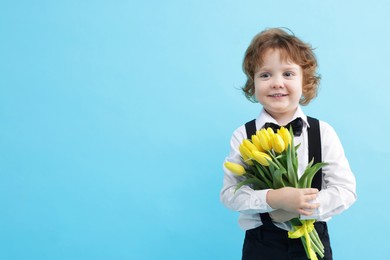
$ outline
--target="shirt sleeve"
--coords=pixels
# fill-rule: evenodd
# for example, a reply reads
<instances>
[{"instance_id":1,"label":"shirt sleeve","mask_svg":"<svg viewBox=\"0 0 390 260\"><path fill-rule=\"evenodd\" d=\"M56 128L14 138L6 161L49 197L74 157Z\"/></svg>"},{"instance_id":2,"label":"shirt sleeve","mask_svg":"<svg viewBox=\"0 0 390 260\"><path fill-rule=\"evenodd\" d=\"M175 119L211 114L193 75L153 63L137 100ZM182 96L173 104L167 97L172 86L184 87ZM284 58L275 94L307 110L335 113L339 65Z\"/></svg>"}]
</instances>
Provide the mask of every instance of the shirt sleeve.
<instances>
[{"instance_id":1,"label":"shirt sleeve","mask_svg":"<svg viewBox=\"0 0 390 260\"><path fill-rule=\"evenodd\" d=\"M344 150L336 133L332 127L326 123L320 121L321 131L322 159L327 165L323 167L323 179L322 188L315 202L320 203L320 207L310 216L300 218L305 219L309 219L326 220L335 215L339 214L350 207L355 202L357 197L356 192L356 180L351 170L347 159L344 153Z\"/></svg>"},{"instance_id":2,"label":"shirt sleeve","mask_svg":"<svg viewBox=\"0 0 390 260\"><path fill-rule=\"evenodd\" d=\"M225 167L223 167L224 175L223 187L220 193L221 202L228 208L234 211L237 211L243 214L252 214L268 212L274 210L266 203L266 195L269 189L263 190L254 190L249 186L245 185L236 191L237 184L245 178L243 177L237 176ZM244 127L241 127L233 133L230 144L230 153L228 157L226 157L225 162L228 161L244 165L239 152L239 147L246 135L244 132Z\"/></svg>"}]
</instances>

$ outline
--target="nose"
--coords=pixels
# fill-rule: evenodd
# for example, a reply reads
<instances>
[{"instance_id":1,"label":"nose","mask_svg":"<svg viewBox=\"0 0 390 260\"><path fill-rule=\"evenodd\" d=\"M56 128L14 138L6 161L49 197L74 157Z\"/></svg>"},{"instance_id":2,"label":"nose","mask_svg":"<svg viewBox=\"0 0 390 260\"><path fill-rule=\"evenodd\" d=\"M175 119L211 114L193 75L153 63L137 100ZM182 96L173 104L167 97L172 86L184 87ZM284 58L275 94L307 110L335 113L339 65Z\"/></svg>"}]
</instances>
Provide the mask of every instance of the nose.
<instances>
[{"instance_id":1,"label":"nose","mask_svg":"<svg viewBox=\"0 0 390 260\"><path fill-rule=\"evenodd\" d=\"M273 77L272 88L283 88L283 77L279 76L275 76Z\"/></svg>"}]
</instances>

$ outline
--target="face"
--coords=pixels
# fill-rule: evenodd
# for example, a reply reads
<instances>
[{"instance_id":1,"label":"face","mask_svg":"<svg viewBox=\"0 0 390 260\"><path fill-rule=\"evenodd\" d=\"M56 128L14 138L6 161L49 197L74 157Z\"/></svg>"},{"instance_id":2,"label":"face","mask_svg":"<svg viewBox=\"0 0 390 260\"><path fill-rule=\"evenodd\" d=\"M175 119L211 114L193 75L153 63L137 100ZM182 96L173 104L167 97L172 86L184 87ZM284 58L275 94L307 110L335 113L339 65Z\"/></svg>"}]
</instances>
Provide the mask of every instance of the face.
<instances>
[{"instance_id":1,"label":"face","mask_svg":"<svg viewBox=\"0 0 390 260\"><path fill-rule=\"evenodd\" d=\"M264 54L262 66L258 68L254 76L255 91L255 95L257 99L263 106L266 111L280 124L286 124L291 120L298 106L302 93L302 70L300 66L294 63L282 60L279 50L275 49L276 50L269 50Z\"/></svg>"}]
</instances>

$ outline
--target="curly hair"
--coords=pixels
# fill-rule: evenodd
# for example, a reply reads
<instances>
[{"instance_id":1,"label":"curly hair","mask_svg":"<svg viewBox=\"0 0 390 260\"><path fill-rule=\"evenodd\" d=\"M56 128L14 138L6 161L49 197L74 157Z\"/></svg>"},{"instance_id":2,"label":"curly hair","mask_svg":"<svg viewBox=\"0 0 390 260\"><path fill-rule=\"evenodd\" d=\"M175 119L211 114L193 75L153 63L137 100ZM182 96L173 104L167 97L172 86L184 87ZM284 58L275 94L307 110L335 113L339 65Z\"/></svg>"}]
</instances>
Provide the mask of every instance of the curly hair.
<instances>
[{"instance_id":1,"label":"curly hair","mask_svg":"<svg viewBox=\"0 0 390 260\"><path fill-rule=\"evenodd\" d=\"M255 36L246 51L243 62L243 70L247 77L246 83L242 89L246 97L253 102L257 102L255 95L254 76L257 69L262 66L264 53L271 49L277 49L280 51L283 60L288 60L297 64L302 68L303 77L302 96L299 103L302 105L306 105L317 96L320 79L320 75L317 74L317 61L312 48L309 44L305 43L294 35L288 33L284 30L280 28L271 28L261 32Z\"/></svg>"}]
</instances>

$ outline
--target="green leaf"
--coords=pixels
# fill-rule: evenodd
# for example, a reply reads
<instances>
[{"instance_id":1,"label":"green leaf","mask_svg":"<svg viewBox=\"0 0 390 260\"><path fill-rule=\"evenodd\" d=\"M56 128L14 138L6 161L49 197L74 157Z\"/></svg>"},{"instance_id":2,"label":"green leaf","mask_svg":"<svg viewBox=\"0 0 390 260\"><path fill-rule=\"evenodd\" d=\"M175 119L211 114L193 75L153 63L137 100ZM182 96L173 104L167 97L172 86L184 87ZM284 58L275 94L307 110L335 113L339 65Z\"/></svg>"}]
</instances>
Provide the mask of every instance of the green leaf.
<instances>
[{"instance_id":1,"label":"green leaf","mask_svg":"<svg viewBox=\"0 0 390 260\"><path fill-rule=\"evenodd\" d=\"M321 168L326 165L327 165L327 163L319 162L321 163L316 163L316 164L312 166L314 160L313 158L307 166L304 173L300 179L298 183L298 187L301 188L310 188L312 183L312 180L314 176L318 171Z\"/></svg>"},{"instance_id":2,"label":"green leaf","mask_svg":"<svg viewBox=\"0 0 390 260\"><path fill-rule=\"evenodd\" d=\"M271 174L276 170L274 165L272 164L271 164L268 166Z\"/></svg>"},{"instance_id":3,"label":"green leaf","mask_svg":"<svg viewBox=\"0 0 390 260\"><path fill-rule=\"evenodd\" d=\"M302 224L302 223L299 218L294 218L289 221L293 226L301 226Z\"/></svg>"},{"instance_id":4,"label":"green leaf","mask_svg":"<svg viewBox=\"0 0 390 260\"><path fill-rule=\"evenodd\" d=\"M268 160L270 164L270 167L269 165L271 172L275 172L274 171L273 168L279 169L283 170L282 171L282 172L286 172L285 166L283 166L283 165L277 158L274 154L270 153L269 152L270 157L271 155L272 161L270 161ZM270 168L272 167L273 167L272 169Z\"/></svg>"},{"instance_id":5,"label":"green leaf","mask_svg":"<svg viewBox=\"0 0 390 260\"><path fill-rule=\"evenodd\" d=\"M264 171L265 174L268 179L268 180L272 182L272 180L273 178L270 170L269 167L266 167L261 165L261 167Z\"/></svg>"},{"instance_id":6,"label":"green leaf","mask_svg":"<svg viewBox=\"0 0 390 260\"><path fill-rule=\"evenodd\" d=\"M301 144L299 144L293 149L292 150L292 159L294 171L297 172L298 170L298 166L297 151ZM292 147L294 147L293 144Z\"/></svg>"},{"instance_id":7,"label":"green leaf","mask_svg":"<svg viewBox=\"0 0 390 260\"><path fill-rule=\"evenodd\" d=\"M259 163L255 161L254 163L257 170L258 175L259 177L266 185L271 187L272 186L272 182L270 178L268 178L272 176L268 176L268 172L265 171L265 167L260 164Z\"/></svg>"},{"instance_id":8,"label":"green leaf","mask_svg":"<svg viewBox=\"0 0 390 260\"><path fill-rule=\"evenodd\" d=\"M288 145L287 152L287 177L289 181L292 185L292 187L296 187L297 186L298 178L297 173L294 168L293 164L293 160L297 160L296 159L294 155L294 152L290 145Z\"/></svg>"},{"instance_id":9,"label":"green leaf","mask_svg":"<svg viewBox=\"0 0 390 260\"><path fill-rule=\"evenodd\" d=\"M279 169L275 170L275 171L273 175L274 176L273 181L273 187L271 188L278 189L284 187L285 187L285 185L283 181L283 175Z\"/></svg>"},{"instance_id":10,"label":"green leaf","mask_svg":"<svg viewBox=\"0 0 390 260\"><path fill-rule=\"evenodd\" d=\"M236 191L242 187L242 186L251 184L257 186L253 188L257 190L270 188L272 187L268 187L265 183L260 180L256 178L249 178L237 184L235 191Z\"/></svg>"},{"instance_id":11,"label":"green leaf","mask_svg":"<svg viewBox=\"0 0 390 260\"><path fill-rule=\"evenodd\" d=\"M282 178L283 182L286 188L287 187L296 187L298 186L293 186L293 184L289 182L289 181L286 175L283 175Z\"/></svg>"}]
</instances>

